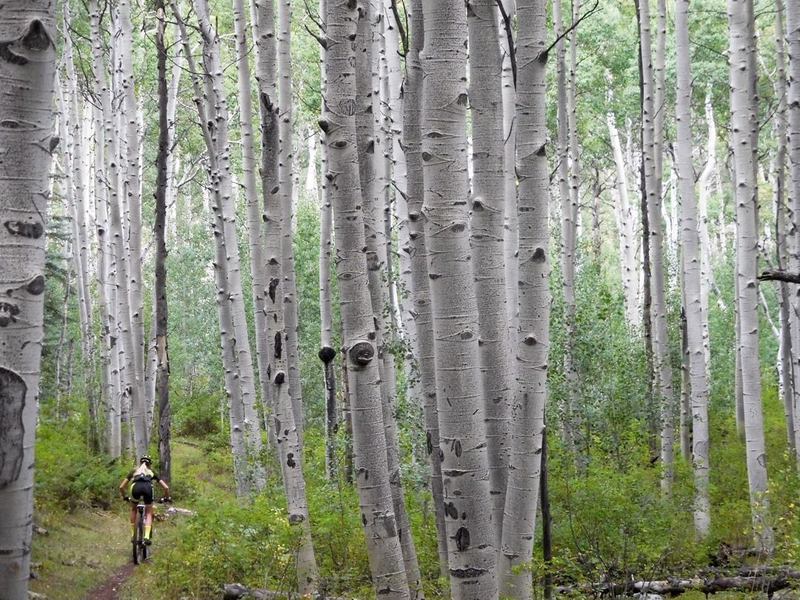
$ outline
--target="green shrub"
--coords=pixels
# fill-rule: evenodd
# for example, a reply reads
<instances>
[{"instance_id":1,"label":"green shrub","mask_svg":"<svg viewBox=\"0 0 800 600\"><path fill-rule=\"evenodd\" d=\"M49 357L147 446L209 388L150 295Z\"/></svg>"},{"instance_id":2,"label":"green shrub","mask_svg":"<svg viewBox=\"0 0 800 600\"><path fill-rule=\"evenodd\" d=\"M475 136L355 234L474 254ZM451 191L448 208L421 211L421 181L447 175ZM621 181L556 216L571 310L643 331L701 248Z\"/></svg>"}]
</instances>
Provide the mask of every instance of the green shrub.
<instances>
[{"instance_id":1,"label":"green shrub","mask_svg":"<svg viewBox=\"0 0 800 600\"><path fill-rule=\"evenodd\" d=\"M122 479L126 466L105 456L90 454L79 428L72 424L51 423L40 425L37 431L35 487L35 496L38 504L53 504L66 509L90 506L106 508L111 506L116 496L119 483Z\"/></svg>"}]
</instances>

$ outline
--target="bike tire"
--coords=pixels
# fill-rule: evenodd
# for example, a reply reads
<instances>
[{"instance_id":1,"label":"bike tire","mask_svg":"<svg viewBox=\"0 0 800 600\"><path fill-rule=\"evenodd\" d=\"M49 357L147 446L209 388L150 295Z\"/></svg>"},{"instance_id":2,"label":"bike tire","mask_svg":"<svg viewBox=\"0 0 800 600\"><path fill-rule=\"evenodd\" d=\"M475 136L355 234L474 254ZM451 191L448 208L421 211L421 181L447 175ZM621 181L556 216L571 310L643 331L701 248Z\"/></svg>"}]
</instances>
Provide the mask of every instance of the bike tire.
<instances>
[{"instance_id":1,"label":"bike tire","mask_svg":"<svg viewBox=\"0 0 800 600\"><path fill-rule=\"evenodd\" d=\"M142 514L137 511L137 522L136 533L133 545L133 562L137 565L144 561L146 557L146 550L144 544L144 518Z\"/></svg>"}]
</instances>

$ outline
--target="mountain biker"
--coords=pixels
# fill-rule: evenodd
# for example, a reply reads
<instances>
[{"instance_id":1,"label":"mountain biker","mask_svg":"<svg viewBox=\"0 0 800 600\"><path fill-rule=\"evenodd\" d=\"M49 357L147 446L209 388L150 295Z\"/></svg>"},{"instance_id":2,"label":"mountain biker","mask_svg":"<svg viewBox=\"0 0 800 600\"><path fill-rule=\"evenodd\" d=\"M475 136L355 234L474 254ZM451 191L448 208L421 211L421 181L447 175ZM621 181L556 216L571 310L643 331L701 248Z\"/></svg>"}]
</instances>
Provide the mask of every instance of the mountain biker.
<instances>
[{"instance_id":1,"label":"mountain biker","mask_svg":"<svg viewBox=\"0 0 800 600\"><path fill-rule=\"evenodd\" d=\"M152 460L150 456L142 456L136 469L132 470L120 484L119 491L124 500L130 502L132 498L145 503L144 542L147 546L151 544L151 534L153 515L153 480L157 481L164 490L163 500L169 501L169 485L151 470ZM134 539L136 534L136 505L131 503L131 516L132 532Z\"/></svg>"}]
</instances>

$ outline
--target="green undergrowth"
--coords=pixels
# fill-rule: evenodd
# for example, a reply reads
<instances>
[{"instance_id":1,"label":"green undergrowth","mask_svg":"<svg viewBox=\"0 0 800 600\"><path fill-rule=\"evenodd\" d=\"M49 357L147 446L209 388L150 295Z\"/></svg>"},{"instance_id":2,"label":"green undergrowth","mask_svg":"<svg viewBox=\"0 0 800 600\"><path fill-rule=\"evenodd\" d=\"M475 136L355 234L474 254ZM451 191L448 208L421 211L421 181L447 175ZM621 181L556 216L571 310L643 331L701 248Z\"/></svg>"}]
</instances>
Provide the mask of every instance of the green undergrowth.
<instances>
[{"instance_id":1,"label":"green undergrowth","mask_svg":"<svg viewBox=\"0 0 800 600\"><path fill-rule=\"evenodd\" d=\"M712 531L708 540L696 542L692 522L692 475L690 465L678 457L672 495L664 497L659 490L661 471L652 457L644 425L633 420L616 431L617 445L612 448L595 441L586 468L578 470L566 458L556 438L551 440L550 482L555 560L549 568L557 585L576 586L589 582L696 575L703 572L734 573L743 563L758 564L758 559L741 557L752 542L744 448L729 410L711 409ZM174 517L156 524L152 559L123 585L122 598L218 598L222 584L235 582L276 591L295 589L294 568L298 531L288 524L280 474L274 459L266 458L270 471L266 490L256 497L245 500L235 498L230 453L224 432L201 439L181 438L174 441L172 494L177 506L194 510L194 517ZM42 426L38 439L36 522L50 532L33 540L38 578L32 588L50 598L79 598L128 561L126 507L114 500L118 483L129 465L92 457L82 451L83 440L65 428ZM315 429L308 429L305 439L307 487L314 542L323 587L329 594L358 599L373 598L356 490L343 481L325 481L323 436ZM778 547L771 564L796 565L800 562L798 483L793 458L787 453L782 408L774 386L764 386L765 423L771 487L769 498ZM407 504L428 599L447 598L447 581L439 578L433 507L418 462L405 465ZM545 568L541 558L541 519L537 516L537 554L531 565L539 593Z\"/></svg>"}]
</instances>

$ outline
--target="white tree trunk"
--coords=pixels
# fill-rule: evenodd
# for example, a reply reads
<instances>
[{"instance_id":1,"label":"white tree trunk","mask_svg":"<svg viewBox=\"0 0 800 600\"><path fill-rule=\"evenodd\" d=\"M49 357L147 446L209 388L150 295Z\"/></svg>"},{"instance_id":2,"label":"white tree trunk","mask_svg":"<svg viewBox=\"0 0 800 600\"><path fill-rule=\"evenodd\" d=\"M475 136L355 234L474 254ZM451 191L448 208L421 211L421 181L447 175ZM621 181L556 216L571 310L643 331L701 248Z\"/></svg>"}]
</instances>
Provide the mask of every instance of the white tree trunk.
<instances>
[{"instance_id":1,"label":"white tree trunk","mask_svg":"<svg viewBox=\"0 0 800 600\"><path fill-rule=\"evenodd\" d=\"M789 60L788 65L788 88L787 92L788 122L788 153L790 172L790 182L789 195L792 199L791 210L792 217L789 235L792 239L789 245L791 253L789 265L794 272L800 271L800 225L797 220L800 215L800 7L796 2L788 1L786 5L786 37ZM797 417L800 412L800 288L793 284L790 288L792 300L791 320L792 370L794 383L795 446L797 452L798 464L800 464L800 421Z\"/></svg>"},{"instance_id":2,"label":"white tree trunk","mask_svg":"<svg viewBox=\"0 0 800 600\"><path fill-rule=\"evenodd\" d=\"M6 2L0 12L0 42L4 50L0 59L0 87L4 92L0 98L0 153L3 157L3 166L0 170L0 213L4 222L0 232L0 285L4 291L0 314L3 343L0 347L0 405L2 409L0 440L0 528L0 592L5 600L26 600L30 570L33 502L34 452L43 328L45 252L45 234L51 155L55 145L52 136L55 63L55 3L40 0Z\"/></svg>"},{"instance_id":3,"label":"white tree trunk","mask_svg":"<svg viewBox=\"0 0 800 600\"><path fill-rule=\"evenodd\" d=\"M699 179L698 227L700 239L701 263L701 296L703 323L703 344L706 363L706 370L710 373L710 334L708 317L710 292L714 287L714 272L711 257L712 245L709 230L709 222L708 205L715 188L714 180L717 174L717 161L716 157L717 145L717 133L710 93L710 89L706 93L705 106L705 113L708 132L707 137L706 163Z\"/></svg>"},{"instance_id":4,"label":"white tree trunk","mask_svg":"<svg viewBox=\"0 0 800 600\"><path fill-rule=\"evenodd\" d=\"M519 233L517 209L516 142L516 90L515 73L512 67L511 53L505 20L501 19L499 31L500 45L503 56L502 77L503 127L504 143L504 184L505 204L504 247L509 327L509 339L514 340L517 334L518 324L518 278L519 266L518 261ZM516 12L516 0L502 0L507 18L512 22Z\"/></svg>"},{"instance_id":5,"label":"white tree trunk","mask_svg":"<svg viewBox=\"0 0 800 600\"><path fill-rule=\"evenodd\" d=\"M689 0L678 0L676 14L677 90L676 118L677 122L676 164L681 205L681 240L690 386L691 392L692 436L692 456L695 486L694 515L695 530L700 538L706 538L710 529L709 470L709 431L708 414L709 376L706 366L703 333L703 305L701 297L701 253L694 188L695 184L692 160L691 99L692 95L689 35Z\"/></svg>"},{"instance_id":6,"label":"white tree trunk","mask_svg":"<svg viewBox=\"0 0 800 600\"><path fill-rule=\"evenodd\" d=\"M233 0L233 9L236 44L236 58L238 77L238 99L241 135L243 186L247 209L248 237L250 252L251 284L254 312L256 358L262 399L267 403L267 399L271 398L268 350L268 327L265 304L267 280L264 250L263 213L256 183L256 162L254 148L252 94L249 60L250 39L247 30L247 21L244 0ZM260 438L260 428L256 425L253 432ZM260 422L253 411L254 423Z\"/></svg>"},{"instance_id":7,"label":"white tree trunk","mask_svg":"<svg viewBox=\"0 0 800 600\"><path fill-rule=\"evenodd\" d=\"M283 233L282 249L283 255L284 299L289 385L290 394L301 443L303 439L304 421L300 367L297 294L296 287L292 229L294 183L292 179L293 153L292 116L292 65L290 49L291 41L291 0L278 0L278 34L277 38L278 74L278 98L280 137L279 178L279 192L282 204L282 218L286 226L282 227Z\"/></svg>"},{"instance_id":8,"label":"white tree trunk","mask_svg":"<svg viewBox=\"0 0 800 600\"><path fill-rule=\"evenodd\" d=\"M142 257L141 242L142 228L139 127L138 122L138 108L135 91L133 56L133 28L131 20L129 0L120 0L117 5L119 24L119 41L121 85L123 97L121 115L125 123L124 135L126 139L125 166L122 172L124 193L128 204L129 224L126 232L129 245L127 272L128 305L130 325L122 334L131 336L130 342L122 341L130 346L131 356L128 362L133 371L128 375L131 386L129 392L135 449L139 457L147 452L149 433L147 426L144 390L144 333L141 261ZM127 319L123 316L123 322L127 323Z\"/></svg>"},{"instance_id":9,"label":"white tree trunk","mask_svg":"<svg viewBox=\"0 0 800 600\"><path fill-rule=\"evenodd\" d=\"M629 198L626 167L619 135L614 114L610 110L607 114L607 122L616 170L615 214L619 238L619 245L621 272L626 320L630 327L638 327L641 323L641 314L639 284L639 271L636 258L637 248L637 237L636 233L637 213Z\"/></svg>"},{"instance_id":10,"label":"white tree trunk","mask_svg":"<svg viewBox=\"0 0 800 600\"><path fill-rule=\"evenodd\" d=\"M770 553L774 546L773 534L769 520L769 507L764 428L762 412L759 349L757 257L757 194L754 165L756 149L753 142L758 126L755 101L750 92L750 81L754 74L751 54L755 48L755 39L751 28L753 19L752 0L728 0L728 17L730 36L730 89L732 137L737 228L737 241L736 245L740 335L741 372L748 478L754 530L757 546Z\"/></svg>"},{"instance_id":11,"label":"white tree trunk","mask_svg":"<svg viewBox=\"0 0 800 600\"><path fill-rule=\"evenodd\" d=\"M470 52L470 103L474 135L473 155L474 173L472 194L471 243L479 322L481 386L485 409L489 467L489 476L496 550L500 548L511 440L512 368L511 344L508 333L508 314L504 262L504 220L505 206L502 96L500 76L502 69L502 58L498 42L498 22L494 0L472 0L468 17Z\"/></svg>"},{"instance_id":12,"label":"white tree trunk","mask_svg":"<svg viewBox=\"0 0 800 600\"><path fill-rule=\"evenodd\" d=\"M413 306L418 343L417 366L419 370L426 438L426 448L431 468L430 481L437 531L437 542L440 572L442 577L449 577L447 542L445 523L441 456L434 351L434 337L430 297L430 280L428 274L428 253L425 238L423 213L424 183L421 128L422 124L422 71L420 56L424 41L422 0L412 0L410 19L410 46L406 64L407 76L404 88L404 144L406 151L408 171L407 188L409 211L409 252L411 259Z\"/></svg>"},{"instance_id":13,"label":"white tree trunk","mask_svg":"<svg viewBox=\"0 0 800 600\"><path fill-rule=\"evenodd\" d=\"M517 171L519 175L518 206L520 239L519 258L520 273L519 290L519 310L520 326L516 341L518 361L518 386L513 415L513 447L503 531L501 575L503 579L501 593L512 598L529 600L532 596L532 574L522 566L532 561L535 527L535 518L539 495L549 343L549 319L550 307L548 247L549 243L548 207L549 201L549 168L546 152L546 57L540 53L547 47L546 5L532 0L518 0L518 24L517 63L519 67L517 87Z\"/></svg>"},{"instance_id":14,"label":"white tree trunk","mask_svg":"<svg viewBox=\"0 0 800 600\"><path fill-rule=\"evenodd\" d=\"M785 269L789 256L786 231L787 208L786 203L786 174L788 130L786 97L787 91L785 33L784 22L784 0L776 0L775 9L775 28L776 62L775 92L778 104L776 110L773 130L775 135L776 149L774 160L774 197L776 242L775 255L777 268L781 270ZM796 457L794 414L794 386L792 374L792 353L789 284L785 282L777 282L777 291L779 306L780 324L778 365L780 380L780 394L783 400L787 429L788 446Z\"/></svg>"},{"instance_id":15,"label":"white tree trunk","mask_svg":"<svg viewBox=\"0 0 800 600\"><path fill-rule=\"evenodd\" d=\"M111 100L105 58L105 42L103 38L100 9L97 0L90 0L89 9L91 28L93 90L100 103L94 105L94 193L97 246L97 277L99 288L102 340L102 368L103 398L105 405L107 425L106 430L106 449L113 458L119 457L121 453L121 431L118 377L114 359L115 351L113 347L114 331L115 292L110 273L111 246L109 240L108 196L109 182L113 181L112 170L107 167L111 144L110 136L113 132L111 125Z\"/></svg>"},{"instance_id":16,"label":"white tree trunk","mask_svg":"<svg viewBox=\"0 0 800 600\"><path fill-rule=\"evenodd\" d=\"M351 406L353 411L353 444L356 464L355 471L373 585L383 598L405 600L410 597L400 542L397 532L389 477L381 401L378 353L374 341L376 333L366 275L368 269L363 216L360 209L361 191L358 169L355 118L357 108L355 82L355 49L352 43L356 35L357 24L356 3L342 0L329 0L325 17L327 50L325 56L326 95L321 126L324 132L329 169L326 175L334 208L337 249L337 271L340 282L342 320Z\"/></svg>"},{"instance_id":17,"label":"white tree trunk","mask_svg":"<svg viewBox=\"0 0 800 600\"><path fill-rule=\"evenodd\" d=\"M425 229L435 342L436 382L451 589L452 599L481 598L492 600L498 597L495 538L487 473L489 467L486 444L485 408L481 399L478 312L469 242L466 118L467 32L466 12L461 0L425 0L423 4L425 42L422 60L423 90L422 155L425 182L424 207Z\"/></svg>"},{"instance_id":18,"label":"white tree trunk","mask_svg":"<svg viewBox=\"0 0 800 600\"><path fill-rule=\"evenodd\" d=\"M644 88L643 109L643 154L650 234L650 246L652 305L652 339L655 383L654 387L659 401L661 421L661 437L662 489L667 493L671 488L673 476L674 407L672 372L669 356L665 291L665 278L663 256L663 231L661 213L661 178L657 170L660 165L660 145L658 141L654 118L655 112L653 73L651 53L650 17L648 1L641 0L640 7L641 50Z\"/></svg>"},{"instance_id":19,"label":"white tree trunk","mask_svg":"<svg viewBox=\"0 0 800 600\"><path fill-rule=\"evenodd\" d=\"M570 36L570 70L567 66L565 42L562 38L556 45L557 97L557 127L558 177L561 206L560 220L561 226L561 247L560 252L566 336L563 369L566 380L566 389L562 405L559 410L561 433L567 451L575 458L576 446L575 398L578 385L573 356L576 312L575 297L575 275L578 202L578 186L573 153L574 101L574 56L574 37ZM560 0L555 0L553 7L554 28L558 37L565 34Z\"/></svg>"}]
</instances>

